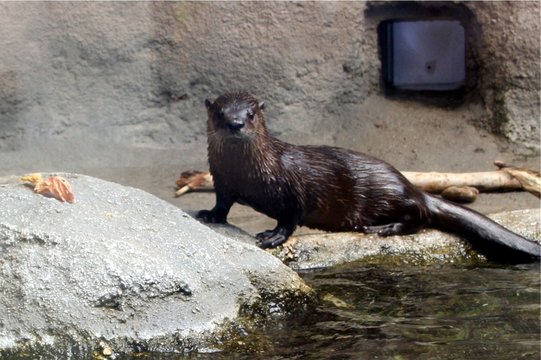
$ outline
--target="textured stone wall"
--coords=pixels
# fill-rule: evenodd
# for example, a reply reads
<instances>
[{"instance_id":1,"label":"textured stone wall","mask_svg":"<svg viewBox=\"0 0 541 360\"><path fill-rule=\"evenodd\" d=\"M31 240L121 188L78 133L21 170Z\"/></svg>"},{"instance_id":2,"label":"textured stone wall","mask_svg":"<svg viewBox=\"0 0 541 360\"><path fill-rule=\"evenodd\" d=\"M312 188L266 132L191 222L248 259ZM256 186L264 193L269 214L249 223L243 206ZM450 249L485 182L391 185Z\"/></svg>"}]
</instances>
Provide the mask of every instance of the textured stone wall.
<instances>
[{"instance_id":1,"label":"textured stone wall","mask_svg":"<svg viewBox=\"0 0 541 360\"><path fill-rule=\"evenodd\" d=\"M305 134L319 134L322 142L332 142L329 128L347 128L363 108L363 102L369 95L380 95L380 64L376 30L379 21L393 17L393 3L339 2L163 2L89 3L7 2L0 5L0 152L56 144L121 144L152 148L163 148L204 141L205 132L203 100L230 89L247 89L269 102L269 114L274 131L287 140L301 140ZM472 47L468 65L475 78L464 101L481 102L483 110L475 120L480 125L530 149L539 150L539 2L468 2L451 4L468 13ZM436 7L451 3L429 3L429 13L437 13Z\"/></svg>"},{"instance_id":2,"label":"textured stone wall","mask_svg":"<svg viewBox=\"0 0 541 360\"><path fill-rule=\"evenodd\" d=\"M541 35L540 22L540 2L472 2L467 4L474 13L479 24L480 32L474 35L478 44L479 78L479 88L488 114L480 119L484 125L496 133L502 134L512 141L533 149L539 150L540 142L540 116L541 64L540 39Z\"/></svg>"},{"instance_id":3,"label":"textured stone wall","mask_svg":"<svg viewBox=\"0 0 541 360\"><path fill-rule=\"evenodd\" d=\"M431 19L451 17L460 20L466 31L466 58L467 73L465 102L480 101L485 111L472 120L477 124L518 144L531 151L538 152L540 144L540 120L541 60L540 45L541 37L540 20L540 3L536 1L515 2L511 1L466 1L457 2L368 2L367 17L373 28L382 21L392 19L409 19L416 18ZM375 32L366 32L367 37Z\"/></svg>"}]
</instances>

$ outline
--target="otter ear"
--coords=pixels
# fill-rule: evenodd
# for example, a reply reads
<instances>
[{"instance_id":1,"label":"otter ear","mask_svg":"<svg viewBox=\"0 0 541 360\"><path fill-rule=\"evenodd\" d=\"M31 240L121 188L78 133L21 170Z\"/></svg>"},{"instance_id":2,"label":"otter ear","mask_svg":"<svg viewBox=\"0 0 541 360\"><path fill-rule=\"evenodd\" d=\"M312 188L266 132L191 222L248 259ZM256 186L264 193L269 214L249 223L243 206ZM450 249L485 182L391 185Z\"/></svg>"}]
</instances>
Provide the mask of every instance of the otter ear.
<instances>
[{"instance_id":1,"label":"otter ear","mask_svg":"<svg viewBox=\"0 0 541 360\"><path fill-rule=\"evenodd\" d=\"M266 102L263 101L259 102L258 106L260 110L264 110L265 108L265 103Z\"/></svg>"},{"instance_id":2,"label":"otter ear","mask_svg":"<svg viewBox=\"0 0 541 360\"><path fill-rule=\"evenodd\" d=\"M206 99L205 101L205 105L207 109L210 109L212 105L212 102L210 100Z\"/></svg>"}]
</instances>

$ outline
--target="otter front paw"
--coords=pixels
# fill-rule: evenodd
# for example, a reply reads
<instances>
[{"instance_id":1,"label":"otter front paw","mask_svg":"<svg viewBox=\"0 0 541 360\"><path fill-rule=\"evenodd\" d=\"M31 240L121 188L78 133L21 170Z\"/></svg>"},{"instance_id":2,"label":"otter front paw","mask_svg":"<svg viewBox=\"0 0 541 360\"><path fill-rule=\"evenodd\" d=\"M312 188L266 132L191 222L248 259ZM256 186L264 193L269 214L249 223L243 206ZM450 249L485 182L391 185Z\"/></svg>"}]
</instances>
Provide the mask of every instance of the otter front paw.
<instances>
[{"instance_id":1,"label":"otter front paw","mask_svg":"<svg viewBox=\"0 0 541 360\"><path fill-rule=\"evenodd\" d=\"M205 222L208 223L225 223L226 219L223 215L219 214L212 210L201 210L196 214L196 218L201 219Z\"/></svg>"},{"instance_id":2,"label":"otter front paw","mask_svg":"<svg viewBox=\"0 0 541 360\"><path fill-rule=\"evenodd\" d=\"M259 247L264 249L269 248L274 248L284 243L289 238L280 231L272 230L267 230L256 235L256 239L260 242L258 242Z\"/></svg>"}]
</instances>

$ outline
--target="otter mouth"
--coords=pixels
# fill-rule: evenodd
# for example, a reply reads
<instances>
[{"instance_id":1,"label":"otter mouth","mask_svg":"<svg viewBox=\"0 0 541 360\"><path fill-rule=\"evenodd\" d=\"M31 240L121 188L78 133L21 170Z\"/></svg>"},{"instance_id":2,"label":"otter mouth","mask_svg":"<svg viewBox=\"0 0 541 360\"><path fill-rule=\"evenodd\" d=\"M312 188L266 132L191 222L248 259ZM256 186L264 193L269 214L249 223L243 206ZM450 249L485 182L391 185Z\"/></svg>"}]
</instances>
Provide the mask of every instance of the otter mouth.
<instances>
[{"instance_id":1,"label":"otter mouth","mask_svg":"<svg viewBox=\"0 0 541 360\"><path fill-rule=\"evenodd\" d=\"M227 140L244 141L253 139L253 132L251 129L243 128L237 128L239 129L232 128L225 126L219 128L215 128L213 132L215 136L222 138L224 140L229 139Z\"/></svg>"},{"instance_id":2,"label":"otter mouth","mask_svg":"<svg viewBox=\"0 0 541 360\"><path fill-rule=\"evenodd\" d=\"M234 130L232 129L225 129L221 131L222 136L225 138L238 141L242 141L246 140L250 138L246 133L246 132L239 129Z\"/></svg>"},{"instance_id":3,"label":"otter mouth","mask_svg":"<svg viewBox=\"0 0 541 360\"><path fill-rule=\"evenodd\" d=\"M243 135L243 131L240 129L238 129L228 128L228 132L230 136L238 137L242 137Z\"/></svg>"},{"instance_id":4,"label":"otter mouth","mask_svg":"<svg viewBox=\"0 0 541 360\"><path fill-rule=\"evenodd\" d=\"M232 132L238 132L242 130L245 126L245 123L240 121L230 121L232 122L227 122L226 127Z\"/></svg>"},{"instance_id":5,"label":"otter mouth","mask_svg":"<svg viewBox=\"0 0 541 360\"><path fill-rule=\"evenodd\" d=\"M249 131L248 132L243 128L227 128L226 132L228 137L241 140L242 139L247 139L251 138Z\"/></svg>"}]
</instances>

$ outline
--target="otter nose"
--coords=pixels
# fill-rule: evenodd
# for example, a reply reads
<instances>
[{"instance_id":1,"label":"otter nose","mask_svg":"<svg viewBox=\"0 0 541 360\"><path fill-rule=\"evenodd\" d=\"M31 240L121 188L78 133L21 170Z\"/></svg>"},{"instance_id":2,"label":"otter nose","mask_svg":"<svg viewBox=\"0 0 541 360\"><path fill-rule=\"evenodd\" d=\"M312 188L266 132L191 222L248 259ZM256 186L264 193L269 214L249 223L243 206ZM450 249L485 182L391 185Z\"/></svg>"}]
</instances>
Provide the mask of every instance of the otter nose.
<instances>
[{"instance_id":1,"label":"otter nose","mask_svg":"<svg viewBox=\"0 0 541 360\"><path fill-rule=\"evenodd\" d=\"M243 128L245 125L244 121L243 121L239 119L235 119L227 123L228 128L232 131L237 131Z\"/></svg>"}]
</instances>

